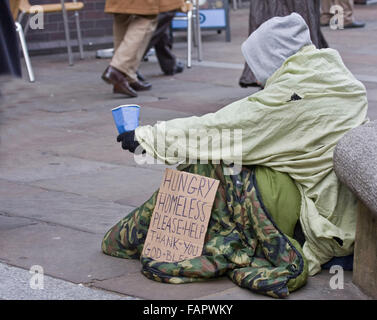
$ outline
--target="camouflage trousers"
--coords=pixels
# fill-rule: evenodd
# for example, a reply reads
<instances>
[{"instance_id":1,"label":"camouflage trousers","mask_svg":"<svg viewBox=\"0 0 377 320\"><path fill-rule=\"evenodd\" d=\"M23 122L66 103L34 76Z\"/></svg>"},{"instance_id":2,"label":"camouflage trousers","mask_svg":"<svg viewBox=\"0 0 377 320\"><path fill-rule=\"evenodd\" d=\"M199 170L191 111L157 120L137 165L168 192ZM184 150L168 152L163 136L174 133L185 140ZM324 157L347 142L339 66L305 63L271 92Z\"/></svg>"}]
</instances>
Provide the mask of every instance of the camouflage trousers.
<instances>
[{"instance_id":1,"label":"camouflage trousers","mask_svg":"<svg viewBox=\"0 0 377 320\"><path fill-rule=\"evenodd\" d=\"M306 260L298 243L281 232L275 224L263 204L259 195L253 167L244 167L240 173L232 176L224 174L225 164L216 164L190 164L184 171L220 180L220 184L216 194L203 249L202 256L179 262L160 262L141 256L150 221L157 197L158 191L153 194L151 198L120 221L106 233L102 243L102 251L109 255L122 258L140 259L142 266L142 273L147 277L157 281L177 284L182 283L202 281L212 278L226 275L239 286L260 293L279 298L287 297L289 293L297 289L306 283L308 273Z\"/></svg>"}]
</instances>

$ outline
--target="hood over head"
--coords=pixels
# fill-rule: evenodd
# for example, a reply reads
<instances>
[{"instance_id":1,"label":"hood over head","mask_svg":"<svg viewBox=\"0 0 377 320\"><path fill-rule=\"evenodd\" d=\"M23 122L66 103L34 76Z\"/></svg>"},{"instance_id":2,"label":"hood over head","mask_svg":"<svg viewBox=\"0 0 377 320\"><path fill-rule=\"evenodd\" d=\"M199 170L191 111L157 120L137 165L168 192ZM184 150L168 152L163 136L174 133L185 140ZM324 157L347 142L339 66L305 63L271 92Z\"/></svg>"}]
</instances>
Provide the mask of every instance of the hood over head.
<instances>
[{"instance_id":1,"label":"hood over head","mask_svg":"<svg viewBox=\"0 0 377 320\"><path fill-rule=\"evenodd\" d=\"M270 19L265 22L249 36L247 40L243 42L241 49L247 63L258 81L264 86L267 80L276 70L280 68L286 59L295 54L303 47L312 44L309 29L304 19L298 13L293 13L288 16L282 17L275 17Z\"/></svg>"}]
</instances>

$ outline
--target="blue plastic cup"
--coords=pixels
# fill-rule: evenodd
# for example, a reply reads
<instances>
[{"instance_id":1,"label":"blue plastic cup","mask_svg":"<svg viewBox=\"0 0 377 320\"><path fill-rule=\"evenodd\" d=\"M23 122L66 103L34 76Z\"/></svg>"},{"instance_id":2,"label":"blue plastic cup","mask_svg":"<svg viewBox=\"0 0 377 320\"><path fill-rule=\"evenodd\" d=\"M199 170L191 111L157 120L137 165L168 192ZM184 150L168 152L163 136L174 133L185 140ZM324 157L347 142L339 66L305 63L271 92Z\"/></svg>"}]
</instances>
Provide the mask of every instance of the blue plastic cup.
<instances>
[{"instance_id":1,"label":"blue plastic cup","mask_svg":"<svg viewBox=\"0 0 377 320\"><path fill-rule=\"evenodd\" d=\"M136 105L122 105L112 109L112 114L119 134L129 131L135 130L139 125L139 120L140 106Z\"/></svg>"}]
</instances>

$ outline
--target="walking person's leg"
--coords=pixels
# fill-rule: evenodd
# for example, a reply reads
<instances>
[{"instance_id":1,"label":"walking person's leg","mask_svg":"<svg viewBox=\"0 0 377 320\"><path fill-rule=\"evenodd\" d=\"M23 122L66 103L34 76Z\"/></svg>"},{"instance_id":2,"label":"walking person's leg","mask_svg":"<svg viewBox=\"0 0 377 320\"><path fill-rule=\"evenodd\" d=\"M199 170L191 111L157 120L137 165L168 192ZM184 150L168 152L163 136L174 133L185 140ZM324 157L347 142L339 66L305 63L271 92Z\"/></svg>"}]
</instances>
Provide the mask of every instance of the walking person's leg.
<instances>
[{"instance_id":1,"label":"walking person's leg","mask_svg":"<svg viewBox=\"0 0 377 320\"><path fill-rule=\"evenodd\" d=\"M144 16L121 14L116 14L114 17L114 54L109 66L102 75L102 79L106 82L113 85L113 92L125 94L132 97L136 97L138 91L151 89L151 84L139 81L136 74L138 68L143 54L149 42L157 23L157 15L148 16Z\"/></svg>"},{"instance_id":2,"label":"walking person's leg","mask_svg":"<svg viewBox=\"0 0 377 320\"><path fill-rule=\"evenodd\" d=\"M175 11L171 11L169 12L164 12L159 14L158 17L157 27L153 33L151 40L150 40L146 50L145 53L155 46L161 40L164 35L166 30L168 29L171 22L174 17L175 13Z\"/></svg>"},{"instance_id":3,"label":"walking person's leg","mask_svg":"<svg viewBox=\"0 0 377 320\"><path fill-rule=\"evenodd\" d=\"M140 64L142 57L156 27L157 23L157 16L133 16L131 21L128 26L123 38L119 46L115 52L110 65L124 73L127 77L127 78L131 83L137 81L136 72Z\"/></svg>"},{"instance_id":4,"label":"walking person's leg","mask_svg":"<svg viewBox=\"0 0 377 320\"><path fill-rule=\"evenodd\" d=\"M344 26L352 24L353 20L353 6L354 8L353 0L330 0L332 1L326 0L322 0L322 2L331 2L330 6L325 5L324 9L326 10L321 15L321 25L322 23L322 19L323 15L325 17L327 22L326 24L328 25L330 21L331 18L333 17L334 13L330 13L330 10L331 6L336 6L334 5L341 7L343 10L343 20L344 18L343 24Z\"/></svg>"},{"instance_id":5,"label":"walking person's leg","mask_svg":"<svg viewBox=\"0 0 377 320\"><path fill-rule=\"evenodd\" d=\"M127 29L132 17L132 15L126 14L114 14L113 27L113 33L114 53L118 49L125 35Z\"/></svg>"},{"instance_id":6,"label":"walking person's leg","mask_svg":"<svg viewBox=\"0 0 377 320\"><path fill-rule=\"evenodd\" d=\"M354 6L354 0L336 0L335 2L342 6L344 11L344 26L346 26L352 24L354 20L353 16Z\"/></svg>"},{"instance_id":7,"label":"walking person's leg","mask_svg":"<svg viewBox=\"0 0 377 320\"><path fill-rule=\"evenodd\" d=\"M341 2L343 2L344 16L344 28L360 28L365 26L365 23L358 21L355 20L354 15L354 0L345 0ZM340 0L336 0L338 1Z\"/></svg>"},{"instance_id":8,"label":"walking person's leg","mask_svg":"<svg viewBox=\"0 0 377 320\"><path fill-rule=\"evenodd\" d=\"M127 95L131 97L136 97L137 93L129 84L125 74L120 70L113 67L110 64L105 70L102 75L102 79L107 83L117 87L119 92ZM132 15L126 14L114 14L113 25L113 35L114 49L114 53L116 53L125 35L132 18Z\"/></svg>"},{"instance_id":9,"label":"walking person's leg","mask_svg":"<svg viewBox=\"0 0 377 320\"><path fill-rule=\"evenodd\" d=\"M366 25L362 22L355 21L354 16L354 0L322 0L321 5L321 25L328 25L330 21L334 14L330 13L330 8L335 5L340 6L343 10L343 20L344 18L343 24L344 28L358 28L363 27Z\"/></svg>"},{"instance_id":10,"label":"walking person's leg","mask_svg":"<svg viewBox=\"0 0 377 320\"><path fill-rule=\"evenodd\" d=\"M156 51L156 55L160 66L163 72L167 75L172 75L183 71L184 67L182 62L178 61L176 57L172 51L173 43L173 38L171 32L171 22L175 15L175 11L165 13L161 20L161 24L162 28L160 37L158 43L157 41L154 45Z\"/></svg>"},{"instance_id":11,"label":"walking person's leg","mask_svg":"<svg viewBox=\"0 0 377 320\"><path fill-rule=\"evenodd\" d=\"M183 72L184 66L182 62L178 61L172 50L173 42L173 38L170 31L171 26L171 22L175 15L176 11L170 11L168 12L160 13L158 17L158 22L156 30L155 30L147 48L144 54L144 57L150 49L154 47L155 49L157 58L162 71L167 75L172 75L179 72Z\"/></svg>"}]
</instances>

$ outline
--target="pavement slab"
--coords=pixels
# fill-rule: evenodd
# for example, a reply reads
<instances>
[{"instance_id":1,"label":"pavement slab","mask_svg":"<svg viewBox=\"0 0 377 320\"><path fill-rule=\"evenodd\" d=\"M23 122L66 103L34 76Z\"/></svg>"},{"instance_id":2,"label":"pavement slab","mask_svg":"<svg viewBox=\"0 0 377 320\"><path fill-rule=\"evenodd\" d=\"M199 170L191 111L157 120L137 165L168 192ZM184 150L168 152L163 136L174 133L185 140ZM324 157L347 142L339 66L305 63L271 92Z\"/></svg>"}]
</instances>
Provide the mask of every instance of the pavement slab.
<instances>
[{"instance_id":1,"label":"pavement slab","mask_svg":"<svg viewBox=\"0 0 377 320\"><path fill-rule=\"evenodd\" d=\"M111 227L122 218L129 214L135 208L130 206L118 204L111 201L107 201L86 196L83 196L68 192L61 192L48 190L38 187L34 187L5 181L1 181L0 186L0 204L1 202L0 214L13 217L27 218L33 221L41 221L75 230L81 231L85 234L98 234L103 235Z\"/></svg>"},{"instance_id":2,"label":"pavement slab","mask_svg":"<svg viewBox=\"0 0 377 320\"><path fill-rule=\"evenodd\" d=\"M32 274L27 270L6 265L0 263L0 300L135 300L135 298L111 293L101 290L86 287L80 284L79 285L69 282L43 275L43 283L41 280L39 288L38 283L35 278L35 284L32 278Z\"/></svg>"},{"instance_id":3,"label":"pavement slab","mask_svg":"<svg viewBox=\"0 0 377 320\"><path fill-rule=\"evenodd\" d=\"M150 198L151 195L159 188L164 172L163 170L159 171L144 168L124 166L116 169L102 170L98 173L90 174L84 174L66 177L58 180L54 179L42 180L33 182L32 185L44 188L50 190L54 190L73 193L99 199L108 200L134 207L138 206ZM107 185L107 188L102 187Z\"/></svg>"},{"instance_id":4,"label":"pavement slab","mask_svg":"<svg viewBox=\"0 0 377 320\"><path fill-rule=\"evenodd\" d=\"M130 273L137 273L140 269L140 262L137 260L129 260L113 258L102 253L101 248L101 244L104 233L100 234L88 233L61 226L53 225L46 223L37 223L39 224L22 227L18 229L21 233L15 232L15 229L0 231L0 261L13 266L17 266L29 270L31 266L36 265L42 266L46 275L76 283L80 283L89 285L96 280L103 280L126 275Z\"/></svg>"},{"instance_id":5,"label":"pavement slab","mask_svg":"<svg viewBox=\"0 0 377 320\"><path fill-rule=\"evenodd\" d=\"M234 287L234 283L226 278L220 278L204 282L180 284L170 284L153 281L147 278L139 272L137 273L129 273L128 275L101 281L94 281L92 284L93 287L109 290L123 294L138 297L143 299L160 300L172 300L193 299L211 294L214 294L228 289Z\"/></svg>"},{"instance_id":6,"label":"pavement slab","mask_svg":"<svg viewBox=\"0 0 377 320\"><path fill-rule=\"evenodd\" d=\"M11 181L26 182L47 179L56 179L59 181L62 177L84 173L92 172L95 173L107 168L117 168L118 166L106 163L86 160L78 158L57 156L51 156L49 157L41 157L35 162L29 160L31 159L26 159L25 163L21 166L13 167L15 166L4 166L0 167L0 179Z\"/></svg>"},{"instance_id":7,"label":"pavement slab","mask_svg":"<svg viewBox=\"0 0 377 320\"><path fill-rule=\"evenodd\" d=\"M72 158L83 159L103 163L112 164L116 166L110 167L109 165L108 169L118 168L121 166L134 167L160 171L167 167L172 167L154 161L149 157L142 161L136 163L134 155L127 151L122 150L120 143L116 142L116 135L103 135L99 134L97 138L82 136L79 140L68 141L64 144L50 145L45 147L44 153L57 156ZM8 157L11 163L12 158Z\"/></svg>"}]
</instances>

